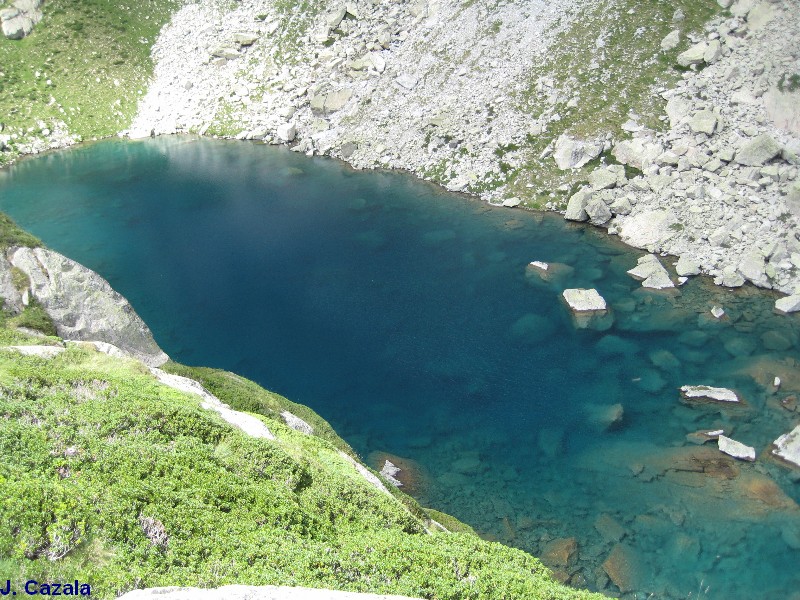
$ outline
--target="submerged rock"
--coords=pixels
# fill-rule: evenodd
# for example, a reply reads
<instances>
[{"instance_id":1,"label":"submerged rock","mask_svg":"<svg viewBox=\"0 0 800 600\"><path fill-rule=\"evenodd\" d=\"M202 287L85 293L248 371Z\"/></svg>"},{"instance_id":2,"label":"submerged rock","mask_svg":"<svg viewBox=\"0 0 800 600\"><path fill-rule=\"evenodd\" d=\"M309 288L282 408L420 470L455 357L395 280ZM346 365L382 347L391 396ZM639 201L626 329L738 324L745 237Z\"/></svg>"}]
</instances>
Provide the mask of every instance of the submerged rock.
<instances>
[{"instance_id":1,"label":"submerged rock","mask_svg":"<svg viewBox=\"0 0 800 600\"><path fill-rule=\"evenodd\" d=\"M772 455L784 460L796 467L800 467L800 424L791 431L781 436L775 440Z\"/></svg>"},{"instance_id":2,"label":"submerged rock","mask_svg":"<svg viewBox=\"0 0 800 600\"><path fill-rule=\"evenodd\" d=\"M568 538L563 538L555 539L547 543L542 549L540 553L540 559L547 565L551 567L567 567L573 562L577 552L577 540L573 537Z\"/></svg>"},{"instance_id":3,"label":"submerged rock","mask_svg":"<svg viewBox=\"0 0 800 600\"><path fill-rule=\"evenodd\" d=\"M720 451L728 455L741 460L751 461L749 462L755 461L756 455L754 448L732 439L724 435L718 435L718 447Z\"/></svg>"},{"instance_id":4,"label":"submerged rock","mask_svg":"<svg viewBox=\"0 0 800 600\"><path fill-rule=\"evenodd\" d=\"M683 398L688 400L707 401L739 404L741 401L734 391L726 388L714 387L701 385L697 386L685 385L680 388Z\"/></svg>"},{"instance_id":5,"label":"submerged rock","mask_svg":"<svg viewBox=\"0 0 800 600\"><path fill-rule=\"evenodd\" d=\"M623 544L616 544L602 565L603 569L607 574L609 578L619 589L624 594L641 588L641 567L639 555L630 546Z\"/></svg>"}]
</instances>

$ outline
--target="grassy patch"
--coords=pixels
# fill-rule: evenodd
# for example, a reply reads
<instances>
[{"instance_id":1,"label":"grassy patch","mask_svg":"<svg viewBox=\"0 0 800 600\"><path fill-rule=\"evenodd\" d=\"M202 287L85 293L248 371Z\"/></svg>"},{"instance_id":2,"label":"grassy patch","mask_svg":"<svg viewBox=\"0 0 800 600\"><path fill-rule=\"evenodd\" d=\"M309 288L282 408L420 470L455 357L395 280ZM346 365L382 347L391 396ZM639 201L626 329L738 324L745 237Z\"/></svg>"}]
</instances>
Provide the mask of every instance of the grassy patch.
<instances>
[{"instance_id":1,"label":"grassy patch","mask_svg":"<svg viewBox=\"0 0 800 600\"><path fill-rule=\"evenodd\" d=\"M37 247L42 245L40 241L35 237L22 229L9 217L5 213L0 213L0 250L5 250L11 247Z\"/></svg>"},{"instance_id":2,"label":"grassy patch","mask_svg":"<svg viewBox=\"0 0 800 600\"><path fill-rule=\"evenodd\" d=\"M18 315L8 320L9 325L16 327L22 327L38 331L48 336L56 336L57 332L53 321L35 299L31 299L28 306Z\"/></svg>"},{"instance_id":3,"label":"grassy patch","mask_svg":"<svg viewBox=\"0 0 800 600\"><path fill-rule=\"evenodd\" d=\"M0 161L7 160L15 154L15 148L43 136L42 129L55 129L58 123L64 123L68 131L85 139L111 135L127 127L135 114L139 98L144 92L152 70L150 50L161 28L180 4L180 0L142 0L135 2L119 2L111 0L50 0L43 5L44 18L26 39L13 41L0 36L0 114L5 125L4 135L12 135L11 152L0 153Z\"/></svg>"}]
</instances>

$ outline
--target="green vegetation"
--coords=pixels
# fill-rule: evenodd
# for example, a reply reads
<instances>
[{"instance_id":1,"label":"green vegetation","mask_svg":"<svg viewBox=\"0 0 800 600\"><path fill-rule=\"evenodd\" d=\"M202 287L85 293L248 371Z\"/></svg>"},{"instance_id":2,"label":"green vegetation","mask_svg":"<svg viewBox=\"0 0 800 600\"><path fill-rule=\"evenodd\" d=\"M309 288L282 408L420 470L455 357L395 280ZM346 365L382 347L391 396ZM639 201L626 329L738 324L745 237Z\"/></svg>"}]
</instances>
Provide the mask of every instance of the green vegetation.
<instances>
[{"instance_id":1,"label":"green vegetation","mask_svg":"<svg viewBox=\"0 0 800 600\"><path fill-rule=\"evenodd\" d=\"M795 73L791 75L783 74L780 79L777 86L780 92L785 92L790 93L800 89L800 73Z\"/></svg>"},{"instance_id":2,"label":"green vegetation","mask_svg":"<svg viewBox=\"0 0 800 600\"><path fill-rule=\"evenodd\" d=\"M35 299L31 299L28 306L18 315L9 319L8 324L14 327L22 327L38 331L48 336L56 336L57 332L52 320Z\"/></svg>"},{"instance_id":3,"label":"green vegetation","mask_svg":"<svg viewBox=\"0 0 800 600\"><path fill-rule=\"evenodd\" d=\"M402 502L371 487L339 453L350 448L314 413L229 372L169 364L168 371L195 377L227 403L259 414L277 437L277 441L250 438L200 406L199 398L160 385L139 362L117 359L75 345L51 360L0 351L0 522L11 525L0 530L0 565L11 580L79 580L92 583L93 597L110 598L131 588L164 585L285 584L404 594L426 598L600 598L559 585L536 559L518 550L481 540L449 516L430 511L436 521L462 533L426 533L426 520L412 514ZM279 411L288 409L310 423L319 435L308 436L284 426ZM0 316L2 342L25 335L10 330L7 315Z\"/></svg>"},{"instance_id":4,"label":"green vegetation","mask_svg":"<svg viewBox=\"0 0 800 600\"><path fill-rule=\"evenodd\" d=\"M552 92L558 96L553 112L560 118L547 122L547 135L529 136L524 168L508 179L511 185L508 194L528 198L533 192L525 186L532 183L536 189L556 189L587 177L588 166L574 173L557 171L551 157L540 158L548 144L565 132L580 138L594 138L610 133L619 138L621 125L634 115L640 124L657 129L662 129L663 100L653 90L659 86L669 86L681 76L676 64L676 56L688 46L686 34L701 31L704 24L721 9L715 0L676 0L670 3L659 0L604 0L596 3L585 3L570 26L557 34L549 55L530 72L530 85L518 98L520 109L535 119L549 116L546 99ZM680 29L683 42L675 49L665 53L660 47L661 40L674 29ZM673 23L673 15L678 9L684 13L684 19ZM552 87L542 84L549 79Z\"/></svg>"},{"instance_id":5,"label":"green vegetation","mask_svg":"<svg viewBox=\"0 0 800 600\"><path fill-rule=\"evenodd\" d=\"M5 214L0 212L0 251L5 250L11 246L34 247L41 246L41 242L35 237L22 229L9 217Z\"/></svg>"},{"instance_id":6,"label":"green vegetation","mask_svg":"<svg viewBox=\"0 0 800 600\"><path fill-rule=\"evenodd\" d=\"M150 49L160 29L179 4L179 0L142 0L135 2L118 2L111 0L50 0L43 5L44 17L29 37L14 42L0 35L0 111L5 127L1 134L16 137L10 141L11 152L0 152L0 165L15 157L15 146L28 143L42 135L42 129L66 129L84 139L112 135L130 124L152 71Z\"/></svg>"}]
</instances>

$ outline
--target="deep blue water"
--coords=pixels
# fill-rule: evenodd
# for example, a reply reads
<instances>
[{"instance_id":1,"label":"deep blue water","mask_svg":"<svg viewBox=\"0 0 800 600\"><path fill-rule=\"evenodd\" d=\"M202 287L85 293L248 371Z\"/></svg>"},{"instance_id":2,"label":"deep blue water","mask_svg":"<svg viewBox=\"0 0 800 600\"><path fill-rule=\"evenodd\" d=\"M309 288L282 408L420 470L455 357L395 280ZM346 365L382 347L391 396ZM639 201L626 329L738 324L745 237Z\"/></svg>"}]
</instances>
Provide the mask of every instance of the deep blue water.
<instances>
[{"instance_id":1,"label":"deep blue water","mask_svg":"<svg viewBox=\"0 0 800 600\"><path fill-rule=\"evenodd\" d=\"M565 224L561 217L497 208L444 192L402 173L355 172L336 162L249 143L173 138L135 142L107 141L28 160L0 173L0 208L58 251L98 271L135 306L164 350L179 362L231 369L318 411L375 467L382 451L399 457L419 469L417 496L423 504L454 514L486 536L547 556L550 540L575 536L578 552L558 573L580 587L618 591L601 566L609 556L626 558L631 598L786 598L800 588L800 485L797 474L762 455L754 465L723 460L713 444L701 447L687 441L686 433L718 427L761 452L800 420L780 402L800 390L800 318L773 316L771 294L750 289L727 293L695 278L677 294L647 293L625 273L641 255L592 228ZM612 304L613 324L605 331L576 328L559 295L565 287L596 287ZM677 388L685 383L734 386L748 401L740 410L681 405ZM526 266L534 259L561 264L559 275L546 282ZM617 403L625 410L621 422L608 427L607 416ZM722 304L730 318L717 322L708 310ZM770 386L775 374L784 380L779 391Z\"/></svg>"}]
</instances>

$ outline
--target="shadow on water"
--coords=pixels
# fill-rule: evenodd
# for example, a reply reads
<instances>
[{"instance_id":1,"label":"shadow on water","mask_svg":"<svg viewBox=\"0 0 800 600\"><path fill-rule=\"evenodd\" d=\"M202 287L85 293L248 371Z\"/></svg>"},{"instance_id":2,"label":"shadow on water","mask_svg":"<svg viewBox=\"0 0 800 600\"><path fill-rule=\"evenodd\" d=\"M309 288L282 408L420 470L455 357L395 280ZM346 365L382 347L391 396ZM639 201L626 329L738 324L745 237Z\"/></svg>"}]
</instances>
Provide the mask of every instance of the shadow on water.
<instances>
[{"instance_id":1,"label":"shadow on water","mask_svg":"<svg viewBox=\"0 0 800 600\"><path fill-rule=\"evenodd\" d=\"M540 554L560 579L578 586L641 598L726 598L787 597L800 588L800 493L797 473L768 459L771 442L800 422L799 318L774 316L770 293L749 289L727 292L696 278L674 293L648 292L626 274L640 255L593 228L567 225L557 216L492 208L393 172L357 173L338 163L253 144L174 138L133 142L109 141L25 161L0 176L0 207L52 247L100 272L135 305L164 349L178 361L232 369L317 410L364 456L377 461L388 452L411 469L417 496L423 503L454 514L489 537ZM559 293L567 287L595 287L611 303L609 322L598 329L576 329ZM681 403L678 388L686 383L733 387L746 401L741 407ZM759 451L755 464L730 460L695 432L718 428ZM546 277L527 266L532 259L552 263ZM718 321L709 310L722 305L728 315Z\"/></svg>"}]
</instances>

